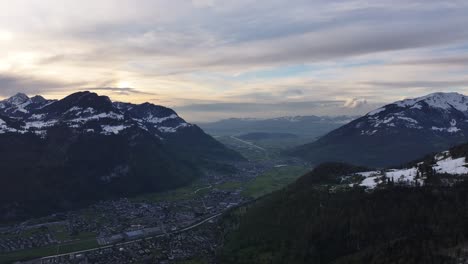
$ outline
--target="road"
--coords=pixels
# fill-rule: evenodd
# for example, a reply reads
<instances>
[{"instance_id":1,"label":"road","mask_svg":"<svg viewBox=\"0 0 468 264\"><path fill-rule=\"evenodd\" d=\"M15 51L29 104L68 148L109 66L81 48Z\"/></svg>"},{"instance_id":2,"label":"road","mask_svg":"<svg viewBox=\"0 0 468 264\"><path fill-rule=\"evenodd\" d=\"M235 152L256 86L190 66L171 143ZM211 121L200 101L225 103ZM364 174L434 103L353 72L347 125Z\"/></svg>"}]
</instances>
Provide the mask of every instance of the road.
<instances>
[{"instance_id":1,"label":"road","mask_svg":"<svg viewBox=\"0 0 468 264\"><path fill-rule=\"evenodd\" d=\"M148 237L120 243L104 246L99 247L85 250L77 251L49 256L34 260L24 263L42 263L37 261L47 260L47 259L60 257L79 254L90 252L98 250L101 250L118 246L122 246L145 240L150 240L155 238L159 238L167 235L176 234L188 231L197 227L209 221L218 217L224 213L218 213L187 227L183 228L179 230L173 231L166 234L160 234L153 236Z\"/></svg>"},{"instance_id":2,"label":"road","mask_svg":"<svg viewBox=\"0 0 468 264\"><path fill-rule=\"evenodd\" d=\"M238 141L253 147L256 148L257 148L266 152L267 152L267 150L261 147L254 144L254 143L243 140L234 136L231 136L231 138Z\"/></svg>"},{"instance_id":3,"label":"road","mask_svg":"<svg viewBox=\"0 0 468 264\"><path fill-rule=\"evenodd\" d=\"M264 148L254 144L251 142L246 141L238 138L234 136L230 136L231 139L235 140L250 146L260 150L263 151L266 159L269 159L269 151Z\"/></svg>"},{"instance_id":4,"label":"road","mask_svg":"<svg viewBox=\"0 0 468 264\"><path fill-rule=\"evenodd\" d=\"M195 194L202 190L212 188L212 185L210 185L206 187L198 188L198 189L194 191Z\"/></svg>"},{"instance_id":5,"label":"road","mask_svg":"<svg viewBox=\"0 0 468 264\"><path fill-rule=\"evenodd\" d=\"M268 151L264 148L259 146L252 143L238 138L234 136L229 136L233 139L243 143L251 146L264 151L266 152Z\"/></svg>"}]
</instances>

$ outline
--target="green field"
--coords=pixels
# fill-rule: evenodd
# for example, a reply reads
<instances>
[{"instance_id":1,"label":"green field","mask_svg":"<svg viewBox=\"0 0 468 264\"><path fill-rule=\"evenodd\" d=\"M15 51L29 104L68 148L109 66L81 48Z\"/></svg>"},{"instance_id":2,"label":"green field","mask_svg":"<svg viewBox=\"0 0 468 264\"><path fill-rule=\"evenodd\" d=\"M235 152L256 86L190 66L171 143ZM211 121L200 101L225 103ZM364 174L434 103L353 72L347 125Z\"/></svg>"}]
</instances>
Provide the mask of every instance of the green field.
<instances>
[{"instance_id":1,"label":"green field","mask_svg":"<svg viewBox=\"0 0 468 264\"><path fill-rule=\"evenodd\" d=\"M57 254L61 254L98 247L98 244L95 238L90 238L88 239L82 239L75 241L59 245L55 245L46 247L30 249L26 250L18 251L5 254L0 254L0 264L5 264L20 260L26 260L38 258Z\"/></svg>"},{"instance_id":2,"label":"green field","mask_svg":"<svg viewBox=\"0 0 468 264\"><path fill-rule=\"evenodd\" d=\"M228 190L234 190L242 188L243 190L242 194L247 197L256 198L265 195L282 188L293 182L298 178L303 175L309 170L304 167L300 166L284 166L286 167L274 168L268 171L252 180L245 182L231 181L233 182L227 182L220 185L216 186L216 188Z\"/></svg>"},{"instance_id":3,"label":"green field","mask_svg":"<svg viewBox=\"0 0 468 264\"><path fill-rule=\"evenodd\" d=\"M291 183L308 171L307 168L300 166L284 166L286 167L274 168L268 171L252 180L246 182L236 181L229 181L211 187L223 190L236 190L241 189L243 190L242 194L247 197L257 198L264 195L280 189ZM202 185L198 183L194 183L194 184L184 187L179 188L174 190L161 193L154 193L146 194L133 198L134 201L150 201L154 202L165 201L173 201L185 199L191 199L204 194L209 191L208 185ZM198 189L199 191L195 193Z\"/></svg>"},{"instance_id":4,"label":"green field","mask_svg":"<svg viewBox=\"0 0 468 264\"><path fill-rule=\"evenodd\" d=\"M287 167L274 168L259 176L251 181L246 183L245 188L243 194L250 197L257 198L282 188L293 182L298 178L305 174L308 170L307 168L299 166L285 166Z\"/></svg>"},{"instance_id":5,"label":"green field","mask_svg":"<svg viewBox=\"0 0 468 264\"><path fill-rule=\"evenodd\" d=\"M246 182L232 181L217 185L207 188L208 186L199 182L195 182L190 185L169 192L145 194L132 199L138 201L148 200L154 201L190 199L202 195L207 192L212 188L216 188L226 190L234 190L243 189L242 194L247 197L257 198L282 188L291 183L308 171L305 167L297 166L284 166L286 167L274 168L251 180ZM70 241L57 246L57 245L46 247L26 250L0 255L0 264L7 263L11 263L18 260L27 260L51 255L60 254L82 250L98 247L94 233L84 232L73 236L68 233L64 225L58 225L48 226L49 231L58 239L62 241ZM38 229L31 229L23 233L22 236L27 236L37 232L44 232L44 230ZM190 263L204 263L202 262L187 262Z\"/></svg>"},{"instance_id":6,"label":"green field","mask_svg":"<svg viewBox=\"0 0 468 264\"><path fill-rule=\"evenodd\" d=\"M248 160L255 161L267 160L280 157L282 151L296 146L311 142L315 140L315 138L309 137L302 137L291 139L279 139L251 140L247 141L243 140L240 140L234 136L217 136L216 139L223 144L232 149L238 152L248 159Z\"/></svg>"},{"instance_id":7,"label":"green field","mask_svg":"<svg viewBox=\"0 0 468 264\"><path fill-rule=\"evenodd\" d=\"M173 190L162 192L153 193L149 193L137 196L130 199L133 201L149 201L153 202L170 201L174 201L193 198L203 194L207 192L209 188L203 189L209 186L207 184L203 184L197 181L196 181L191 184L187 186L181 187Z\"/></svg>"},{"instance_id":8,"label":"green field","mask_svg":"<svg viewBox=\"0 0 468 264\"><path fill-rule=\"evenodd\" d=\"M65 224L57 224L55 225L51 225L47 227L40 227L26 230L19 235L21 237L28 237L37 233L46 233L48 232L57 239L63 242L62 244L38 248L17 251L5 254L0 254L0 263L10 263L14 261L33 259L46 256L71 252L93 248L98 246L96 239L96 234L91 232L82 232L72 236L67 230ZM13 235L9 236L13 238Z\"/></svg>"}]
</instances>

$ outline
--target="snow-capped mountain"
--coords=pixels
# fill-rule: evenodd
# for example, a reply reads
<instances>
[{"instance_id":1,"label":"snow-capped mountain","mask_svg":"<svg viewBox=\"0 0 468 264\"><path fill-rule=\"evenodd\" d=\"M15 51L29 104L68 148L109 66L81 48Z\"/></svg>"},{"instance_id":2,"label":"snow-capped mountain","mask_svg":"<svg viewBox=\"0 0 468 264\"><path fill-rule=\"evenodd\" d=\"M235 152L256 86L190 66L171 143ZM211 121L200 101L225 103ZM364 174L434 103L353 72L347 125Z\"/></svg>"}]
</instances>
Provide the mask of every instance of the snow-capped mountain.
<instances>
[{"instance_id":1,"label":"snow-capped mountain","mask_svg":"<svg viewBox=\"0 0 468 264\"><path fill-rule=\"evenodd\" d=\"M360 130L360 134L372 135L378 133L387 133L399 128L407 128L411 129L432 131L437 134L443 134L447 133L456 134L463 134L468 128L468 97L457 93L436 93L417 98L402 100L375 110L369 113L354 126Z\"/></svg>"},{"instance_id":2,"label":"snow-capped mountain","mask_svg":"<svg viewBox=\"0 0 468 264\"><path fill-rule=\"evenodd\" d=\"M315 142L302 146L295 150L294 154L307 158L313 162L334 161L344 161L360 165L379 166L388 166L402 163L419 158L427 153L441 151L450 147L467 141L468 129L468 96L456 93L434 93L422 97L398 101L375 110L329 133Z\"/></svg>"},{"instance_id":3,"label":"snow-capped mountain","mask_svg":"<svg viewBox=\"0 0 468 264\"><path fill-rule=\"evenodd\" d=\"M203 123L199 125L209 133L215 135L234 135L259 132L270 133L288 133L306 136L312 138L321 136L355 119L357 117L349 116L286 116L266 119L244 118L232 118L210 123Z\"/></svg>"},{"instance_id":4,"label":"snow-capped mountain","mask_svg":"<svg viewBox=\"0 0 468 264\"><path fill-rule=\"evenodd\" d=\"M124 130L137 127L148 131L162 139L166 133L175 133L181 129L194 126L181 119L172 109L147 103L139 105L118 102L114 103L107 97L88 92L78 92L58 101L47 100L40 96L30 98L24 94L19 94L0 102L0 134L9 132L20 133L34 133L44 138L47 134L47 130L56 126L66 126L80 133L98 133L106 135L117 134ZM14 121L3 120L2 116Z\"/></svg>"},{"instance_id":5,"label":"snow-capped mountain","mask_svg":"<svg viewBox=\"0 0 468 264\"><path fill-rule=\"evenodd\" d=\"M353 120L355 118L348 116L297 116L284 116L280 117L268 119L265 120L278 121L282 121L294 123L295 122L311 122L309 121L318 122L327 122L340 124L344 124L349 122Z\"/></svg>"},{"instance_id":6,"label":"snow-capped mountain","mask_svg":"<svg viewBox=\"0 0 468 264\"><path fill-rule=\"evenodd\" d=\"M96 200L118 196L165 190L186 184L200 176L205 169L226 169L226 163L244 160L239 154L229 149L205 133L198 126L188 123L169 108L147 103L138 105L127 103L112 102L108 97L89 92L79 92L57 101L47 100L38 96L30 98L23 94L19 94L0 102L0 211L4 212L0 218L19 218L23 216L40 215L55 210L75 208Z\"/></svg>"},{"instance_id":7,"label":"snow-capped mountain","mask_svg":"<svg viewBox=\"0 0 468 264\"><path fill-rule=\"evenodd\" d=\"M15 117L23 117L27 115L31 112L33 112L41 108L50 103L54 102L54 100L47 100L40 96L35 96L30 98L25 94L19 93L11 97L0 102L0 113L8 116Z\"/></svg>"}]
</instances>

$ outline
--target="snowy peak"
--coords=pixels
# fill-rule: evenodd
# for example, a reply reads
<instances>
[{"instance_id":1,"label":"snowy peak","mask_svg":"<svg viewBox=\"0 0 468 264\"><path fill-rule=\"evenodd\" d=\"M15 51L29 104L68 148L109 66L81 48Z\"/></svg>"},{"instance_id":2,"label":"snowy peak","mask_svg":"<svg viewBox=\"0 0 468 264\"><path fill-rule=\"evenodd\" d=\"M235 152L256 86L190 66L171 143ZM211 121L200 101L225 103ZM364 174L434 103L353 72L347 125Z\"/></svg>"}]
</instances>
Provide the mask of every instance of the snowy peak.
<instances>
[{"instance_id":1,"label":"snowy peak","mask_svg":"<svg viewBox=\"0 0 468 264\"><path fill-rule=\"evenodd\" d=\"M409 129L427 131L438 134L442 133L461 134L468 131L468 97L458 93L435 93L412 99L405 99L385 106L368 113L368 114L354 123L355 128L360 129L360 135L375 135L381 133L393 133L399 129Z\"/></svg>"},{"instance_id":2,"label":"snowy peak","mask_svg":"<svg viewBox=\"0 0 468 264\"><path fill-rule=\"evenodd\" d=\"M148 131L152 131L154 133L171 133L175 132L180 128L188 127L193 126L188 123L177 115L175 111L169 108L149 103L145 103L138 105L121 103L117 103L116 106L120 109L127 112L130 116L138 125L140 127Z\"/></svg>"},{"instance_id":3,"label":"snowy peak","mask_svg":"<svg viewBox=\"0 0 468 264\"><path fill-rule=\"evenodd\" d=\"M424 106L424 104L432 108L445 109L443 110L455 109L462 112L468 112L468 97L464 95L457 93L444 93L438 92L440 93L433 93L422 97L411 99L407 99L400 101L396 102L395 104L400 107L409 107L419 109Z\"/></svg>"},{"instance_id":4,"label":"snowy peak","mask_svg":"<svg viewBox=\"0 0 468 264\"><path fill-rule=\"evenodd\" d=\"M23 93L17 93L17 94L5 100L5 102L11 105L17 106L23 104L28 101L29 101L30 98L25 94Z\"/></svg>"},{"instance_id":5,"label":"snowy peak","mask_svg":"<svg viewBox=\"0 0 468 264\"><path fill-rule=\"evenodd\" d=\"M401 108L398 110L410 109L417 110L421 110L425 107L442 110L457 110L464 113L468 113L468 96L454 92L450 93L445 93L440 92L434 93L424 96L410 99L405 99L385 106L377 109L368 113L367 116L372 116L382 112L390 108Z\"/></svg>"},{"instance_id":6,"label":"snowy peak","mask_svg":"<svg viewBox=\"0 0 468 264\"><path fill-rule=\"evenodd\" d=\"M126 130L131 128L143 130L160 138L164 138L166 134L178 132L179 129L192 126L181 118L171 109L161 106L146 103L138 105L127 103L113 103L108 96L101 96L95 93L86 91L72 94L60 100L56 101L47 100L40 96L30 98L23 94L19 94L7 100L2 104L6 107L0 109L0 114L10 118L14 118L23 124L13 129L3 120L0 130L0 134L11 132L20 133L33 133L42 137L46 136L49 129L53 127L66 127L73 130L77 133L97 133L107 135L111 135L118 134Z\"/></svg>"},{"instance_id":7,"label":"snowy peak","mask_svg":"<svg viewBox=\"0 0 468 264\"><path fill-rule=\"evenodd\" d=\"M377 109L333 131L314 142L297 148L294 153L299 156L306 158L314 162L335 161L347 162L353 164L371 166L391 166L417 159L428 153L437 152L468 141L468 96L456 93L434 93L421 97L394 102Z\"/></svg>"},{"instance_id":8,"label":"snowy peak","mask_svg":"<svg viewBox=\"0 0 468 264\"><path fill-rule=\"evenodd\" d=\"M19 93L11 97L0 102L0 113L11 117L20 118L27 116L30 112L41 108L51 102L53 101L47 100L41 96L36 96L29 98L25 93Z\"/></svg>"}]
</instances>

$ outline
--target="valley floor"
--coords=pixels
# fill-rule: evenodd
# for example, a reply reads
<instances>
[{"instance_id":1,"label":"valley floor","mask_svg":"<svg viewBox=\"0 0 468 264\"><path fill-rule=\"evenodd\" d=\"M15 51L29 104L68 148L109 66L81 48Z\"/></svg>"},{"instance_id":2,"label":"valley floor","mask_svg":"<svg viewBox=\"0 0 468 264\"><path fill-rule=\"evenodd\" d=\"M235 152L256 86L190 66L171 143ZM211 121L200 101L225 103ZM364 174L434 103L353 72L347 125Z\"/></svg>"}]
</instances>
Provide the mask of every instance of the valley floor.
<instances>
[{"instance_id":1,"label":"valley floor","mask_svg":"<svg viewBox=\"0 0 468 264\"><path fill-rule=\"evenodd\" d=\"M237 163L238 172L234 174L225 174L207 173L206 177L198 180L189 186L162 193L147 194L137 197L103 201L81 210L55 214L51 216L2 227L0 231L0 263L8 263L19 260L31 260L25 263L120 263L152 261L171 263L186 263L182 261L195 259L200 262L186 262L190 263L207 263L212 259L219 245L217 230L217 218L228 210L243 204L263 195L283 187L292 182L307 171L307 164L295 159L282 160L278 159L269 159L261 161Z\"/></svg>"}]
</instances>

